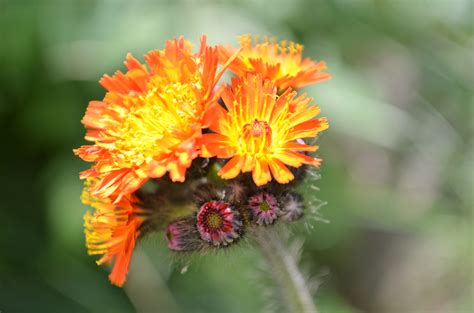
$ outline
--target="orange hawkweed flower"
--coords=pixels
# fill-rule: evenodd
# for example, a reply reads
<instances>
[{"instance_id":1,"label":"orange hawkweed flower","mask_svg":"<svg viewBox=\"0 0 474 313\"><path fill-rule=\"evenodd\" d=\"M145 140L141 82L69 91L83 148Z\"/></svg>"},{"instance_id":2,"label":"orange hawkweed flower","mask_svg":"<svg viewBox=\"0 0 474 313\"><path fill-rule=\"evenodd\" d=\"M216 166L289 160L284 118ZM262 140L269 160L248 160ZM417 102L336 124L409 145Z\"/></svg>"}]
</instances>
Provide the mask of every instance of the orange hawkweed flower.
<instances>
[{"instance_id":1,"label":"orange hawkweed flower","mask_svg":"<svg viewBox=\"0 0 474 313\"><path fill-rule=\"evenodd\" d=\"M184 182L186 170L198 153L195 141L201 136L202 116L208 105L216 100L218 93L213 90L222 73L218 73L218 53L216 47L208 47L203 36L198 54L192 54L190 43L181 38L166 42L164 50L152 51L145 55L146 65L142 64L129 54L124 62L128 70L125 74L119 71L112 76L105 75L99 82L108 91L102 101L91 101L82 122L87 128L85 139L95 143L81 147L73 151L84 160L95 163L92 168L81 173L81 178L97 177L101 180L90 190L93 194L103 198L114 196L116 201L140 188L148 179L162 177L168 172L172 181Z\"/></svg>"},{"instance_id":2,"label":"orange hawkweed flower","mask_svg":"<svg viewBox=\"0 0 474 313\"><path fill-rule=\"evenodd\" d=\"M93 178L87 180L86 184L81 197L83 203L90 206L95 209L93 213L88 212L84 215L86 243L89 255L103 255L97 262L98 265L108 262L113 262L113 268L109 276L110 281L117 286L121 286L124 284L135 245L136 241L141 234L140 227L145 220L146 212L139 207L137 199L132 196L122 197L120 201L115 204L109 199L97 198L90 193L90 187L97 183L97 179Z\"/></svg>"},{"instance_id":3,"label":"orange hawkweed flower","mask_svg":"<svg viewBox=\"0 0 474 313\"><path fill-rule=\"evenodd\" d=\"M266 184L274 177L277 182L284 184L294 179L294 175L286 166L298 167L304 164L319 166L321 160L302 153L316 151L319 147L307 145L297 140L302 138L313 137L329 127L326 118L312 119L321 112L318 106L310 106L311 100L304 95L296 97L296 92L288 88L281 96L277 96L277 89L274 82L267 80L263 80L261 75L248 74L246 77L232 79L232 86L227 86L222 95L226 110L220 106L215 106L205 114L205 122L214 133L210 134L204 134L201 139L202 149L201 153L203 157L231 158L218 173L223 179L230 179L235 177L241 172L252 172L253 181L259 186Z\"/></svg>"},{"instance_id":4,"label":"orange hawkweed flower","mask_svg":"<svg viewBox=\"0 0 474 313\"><path fill-rule=\"evenodd\" d=\"M302 59L303 45L292 42L282 41L278 44L275 39L269 40L266 36L262 43L256 37L253 44L251 35L243 35L239 37L241 49L239 56L231 62L229 69L239 76L243 76L247 73L252 73L261 74L263 78L272 80L280 90L284 90L289 87L298 88L309 84L318 82L330 78L329 74L322 72L327 66L324 61L316 62L308 58ZM219 57L221 62L227 62L231 57L236 49L229 46L219 46Z\"/></svg>"}]
</instances>

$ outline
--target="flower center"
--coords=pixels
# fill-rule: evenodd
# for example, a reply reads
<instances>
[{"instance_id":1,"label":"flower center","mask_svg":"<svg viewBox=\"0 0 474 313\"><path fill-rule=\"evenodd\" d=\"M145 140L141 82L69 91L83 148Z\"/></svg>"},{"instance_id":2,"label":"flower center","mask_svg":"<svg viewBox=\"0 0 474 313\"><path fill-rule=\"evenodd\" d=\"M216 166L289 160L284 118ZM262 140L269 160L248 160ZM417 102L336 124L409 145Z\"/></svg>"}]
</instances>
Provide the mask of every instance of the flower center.
<instances>
[{"instance_id":1,"label":"flower center","mask_svg":"<svg viewBox=\"0 0 474 313\"><path fill-rule=\"evenodd\" d=\"M269 204L265 201L264 201L260 203L259 206L259 207L261 211L266 212L270 210L271 210L271 208Z\"/></svg>"},{"instance_id":2,"label":"flower center","mask_svg":"<svg viewBox=\"0 0 474 313\"><path fill-rule=\"evenodd\" d=\"M215 246L223 245L227 245L240 237L239 233L242 226L242 222L238 211L232 209L231 205L228 202L211 200L203 204L200 208L198 213L196 226L202 239Z\"/></svg>"},{"instance_id":3,"label":"flower center","mask_svg":"<svg viewBox=\"0 0 474 313\"><path fill-rule=\"evenodd\" d=\"M244 137L248 138L251 136L256 137L260 137L269 133L271 134L271 128L266 121L263 121L255 119L253 122L247 123L243 126Z\"/></svg>"},{"instance_id":4,"label":"flower center","mask_svg":"<svg viewBox=\"0 0 474 313\"><path fill-rule=\"evenodd\" d=\"M272 194L265 192L261 192L249 198L248 208L249 208L255 222L260 225L268 225L273 223L277 219L279 212L278 202L276 198Z\"/></svg>"},{"instance_id":5,"label":"flower center","mask_svg":"<svg viewBox=\"0 0 474 313\"><path fill-rule=\"evenodd\" d=\"M114 144L118 161L132 163L128 165L140 165L163 152L167 152L182 141L182 137L187 138L189 133L201 114L201 108L196 96L194 82L186 83L164 81L154 78L149 84L147 94L126 96L126 101L130 107L130 111L126 113L122 125L112 133L118 138Z\"/></svg>"},{"instance_id":6,"label":"flower center","mask_svg":"<svg viewBox=\"0 0 474 313\"><path fill-rule=\"evenodd\" d=\"M218 212L212 211L207 215L206 222L207 222L207 226L212 230L216 230L221 228L223 222L222 217Z\"/></svg>"},{"instance_id":7,"label":"flower center","mask_svg":"<svg viewBox=\"0 0 474 313\"><path fill-rule=\"evenodd\" d=\"M272 142L272 130L269 124L265 121L255 119L254 121L247 123L243 126L243 137L246 142L250 143L249 150L256 153L266 151L270 149Z\"/></svg>"}]
</instances>

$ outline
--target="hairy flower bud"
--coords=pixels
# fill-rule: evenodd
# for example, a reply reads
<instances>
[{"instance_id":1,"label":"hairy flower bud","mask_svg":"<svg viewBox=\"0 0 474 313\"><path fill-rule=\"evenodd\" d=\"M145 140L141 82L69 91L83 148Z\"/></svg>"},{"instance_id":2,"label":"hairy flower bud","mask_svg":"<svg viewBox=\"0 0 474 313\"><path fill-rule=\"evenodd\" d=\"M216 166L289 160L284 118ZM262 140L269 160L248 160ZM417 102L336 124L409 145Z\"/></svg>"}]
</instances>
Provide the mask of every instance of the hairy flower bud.
<instances>
[{"instance_id":1,"label":"hairy flower bud","mask_svg":"<svg viewBox=\"0 0 474 313\"><path fill-rule=\"evenodd\" d=\"M202 239L207 242L215 246L228 245L241 236L242 228L243 224L239 212L232 207L228 202L212 200L205 203L201 206L197 216L197 225L196 225Z\"/></svg>"},{"instance_id":2,"label":"hairy flower bud","mask_svg":"<svg viewBox=\"0 0 474 313\"><path fill-rule=\"evenodd\" d=\"M246 188L242 183L236 182L230 182L227 186L225 190L226 195L226 199L227 199L232 203L237 203L239 204L243 202L246 196Z\"/></svg>"},{"instance_id":3,"label":"hairy flower bud","mask_svg":"<svg viewBox=\"0 0 474 313\"><path fill-rule=\"evenodd\" d=\"M204 183L199 183L194 189L193 195L194 199L195 202L198 207L200 207L207 202L211 200L219 200L223 198L223 192L217 188L214 184L207 182L202 182Z\"/></svg>"},{"instance_id":4,"label":"hairy flower bud","mask_svg":"<svg viewBox=\"0 0 474 313\"><path fill-rule=\"evenodd\" d=\"M277 199L271 194L266 192L262 192L252 196L249 200L248 207L250 208L252 215L256 223L260 225L268 225L273 223L277 218L278 214L280 210L279 208Z\"/></svg>"},{"instance_id":5,"label":"hairy flower bud","mask_svg":"<svg viewBox=\"0 0 474 313\"><path fill-rule=\"evenodd\" d=\"M203 249L204 245L195 226L196 222L196 218L189 218L176 221L168 225L166 235L166 239L168 243L168 248L174 251L193 251Z\"/></svg>"},{"instance_id":6,"label":"hairy flower bud","mask_svg":"<svg viewBox=\"0 0 474 313\"><path fill-rule=\"evenodd\" d=\"M300 195L293 193L289 193L281 200L282 204L281 209L279 215L282 220L287 222L291 222L297 220L303 216L304 206L303 201Z\"/></svg>"}]
</instances>

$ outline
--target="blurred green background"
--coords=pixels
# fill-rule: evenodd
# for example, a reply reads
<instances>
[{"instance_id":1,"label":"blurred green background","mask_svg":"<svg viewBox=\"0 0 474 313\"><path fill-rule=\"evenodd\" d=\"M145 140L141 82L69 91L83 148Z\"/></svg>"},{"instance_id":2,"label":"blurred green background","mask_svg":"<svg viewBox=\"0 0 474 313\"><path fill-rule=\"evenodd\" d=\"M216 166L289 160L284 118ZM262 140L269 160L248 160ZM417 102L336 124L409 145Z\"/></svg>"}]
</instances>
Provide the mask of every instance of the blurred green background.
<instances>
[{"instance_id":1,"label":"blurred green background","mask_svg":"<svg viewBox=\"0 0 474 313\"><path fill-rule=\"evenodd\" d=\"M128 51L140 56L150 49L162 48L165 40L181 35L197 43L201 34L207 34L210 43L236 43L236 35L245 33L273 35L305 44L305 56L327 61L333 79L305 90L320 104L332 127L320 138L320 155L324 160L317 197L329 203L319 211L329 223L314 220L312 232L298 234L305 239L302 261L307 273L320 283L314 298L321 312L388 312L472 312L472 210L474 201L473 88L473 2L466 0L358 1L354 0L232 1L56 1L0 0L0 118L2 133L0 189L2 193L0 216L0 312L262 312L267 305L265 299L272 285L258 270L261 260L256 250L244 244L227 253L202 257L192 261L186 274L180 272L187 262L175 262L175 257L166 250L161 234L143 240L134 256L128 284L122 289L111 286L107 280L107 271L95 265L93 257L86 256L81 218L87 209L78 201L82 186L77 173L88 165L74 157L71 150L83 144L84 130L80 121L89 100L103 98L104 91L97 82L102 75L123 68L123 59Z\"/></svg>"}]
</instances>

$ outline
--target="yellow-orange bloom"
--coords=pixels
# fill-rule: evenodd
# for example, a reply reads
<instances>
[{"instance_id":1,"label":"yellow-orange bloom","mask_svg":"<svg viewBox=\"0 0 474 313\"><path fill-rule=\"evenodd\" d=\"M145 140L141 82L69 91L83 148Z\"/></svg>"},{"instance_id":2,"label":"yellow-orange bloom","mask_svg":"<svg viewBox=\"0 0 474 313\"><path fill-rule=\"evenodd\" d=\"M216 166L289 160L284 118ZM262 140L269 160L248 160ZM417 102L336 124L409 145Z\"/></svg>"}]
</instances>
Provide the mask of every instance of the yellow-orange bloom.
<instances>
[{"instance_id":1,"label":"yellow-orange bloom","mask_svg":"<svg viewBox=\"0 0 474 313\"><path fill-rule=\"evenodd\" d=\"M202 149L201 153L203 157L231 158L218 173L223 179L230 179L235 177L241 172L252 172L253 181L259 186L266 184L274 177L276 181L283 184L293 180L294 176L287 166L298 167L304 164L319 166L320 160L302 153L316 151L319 147L307 145L297 139L313 137L329 127L325 118L312 119L320 113L319 107L310 105L311 100L304 95L296 97L296 92L288 88L281 96L277 96L277 89L271 80L263 80L261 75L248 74L246 77L232 79L232 86L227 86L222 95L227 110L219 106L214 107L205 114L205 121L215 133L203 135L201 139Z\"/></svg>"},{"instance_id":2,"label":"yellow-orange bloom","mask_svg":"<svg viewBox=\"0 0 474 313\"><path fill-rule=\"evenodd\" d=\"M215 101L218 95L214 88L221 74L217 72L218 64L218 53L216 47L208 47L203 36L198 54L192 54L190 43L181 38L166 42L164 50L152 51L145 55L146 65L142 64L129 54L124 62L128 70L125 74L119 71L112 76L105 75L100 82L108 91L102 101L91 101L82 122L87 128L85 139L95 144L83 146L75 150L76 154L86 161L95 162L92 168L81 173L81 178L96 177L101 179L90 191L99 197L106 198L114 196L118 202L121 197L135 191L150 178L162 177L168 172L172 180L181 182L185 180L186 169L190 167L192 160L198 156L196 141L201 135L203 113L209 104Z\"/></svg>"},{"instance_id":3,"label":"yellow-orange bloom","mask_svg":"<svg viewBox=\"0 0 474 313\"><path fill-rule=\"evenodd\" d=\"M329 74L322 72L327 66L324 61L316 62L308 58L302 59L303 46L292 42L282 41L278 44L274 38L270 41L267 37L260 43L257 37L252 45L252 37L249 35L243 35L239 37L241 49L238 57L231 62L229 69L239 76L243 76L247 73L261 74L263 78L272 80L280 90L284 90L289 87L298 88L313 83L330 78ZM229 46L219 46L219 58L221 62L227 62L236 50Z\"/></svg>"},{"instance_id":4,"label":"yellow-orange bloom","mask_svg":"<svg viewBox=\"0 0 474 313\"><path fill-rule=\"evenodd\" d=\"M121 286L124 284L135 245L137 239L140 235L140 227L145 220L146 212L141 209L137 203L137 199L131 196L121 198L119 202L115 204L109 199L102 199L94 196L90 193L90 189L97 180L93 178L87 180L86 184L81 197L83 203L90 206L95 209L93 213L88 212L84 215L86 243L89 255L103 255L97 262L98 265L108 262L113 262L113 268L109 276L110 281L117 286Z\"/></svg>"}]
</instances>

